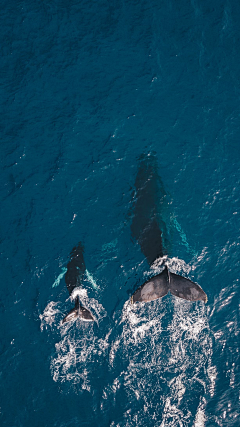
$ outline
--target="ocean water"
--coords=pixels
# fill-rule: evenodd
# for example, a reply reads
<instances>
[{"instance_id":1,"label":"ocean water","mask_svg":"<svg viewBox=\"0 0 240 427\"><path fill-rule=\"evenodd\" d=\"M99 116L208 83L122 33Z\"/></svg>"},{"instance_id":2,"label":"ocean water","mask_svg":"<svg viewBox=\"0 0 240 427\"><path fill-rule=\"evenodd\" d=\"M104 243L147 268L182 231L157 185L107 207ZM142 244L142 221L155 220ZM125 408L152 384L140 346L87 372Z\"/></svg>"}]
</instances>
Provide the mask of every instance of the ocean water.
<instances>
[{"instance_id":1,"label":"ocean water","mask_svg":"<svg viewBox=\"0 0 240 427\"><path fill-rule=\"evenodd\" d=\"M136 427L210 427L240 425L240 336L239 298L240 162L240 38L239 34L240 6L238 1L174 0L24 1L3 0L1 4L1 97L1 256L0 425L11 427ZM137 159L143 152L156 153L160 176L170 201L166 225L174 229L168 261L172 269L199 283L208 295L208 303L189 303L169 295L152 303L131 305L129 295L152 273L138 245L131 237L129 213L137 170ZM88 274L80 290L81 299L97 318L94 324L80 322L61 325L61 321L72 305L63 277L71 250L80 240L85 246L84 256Z\"/></svg>"}]
</instances>

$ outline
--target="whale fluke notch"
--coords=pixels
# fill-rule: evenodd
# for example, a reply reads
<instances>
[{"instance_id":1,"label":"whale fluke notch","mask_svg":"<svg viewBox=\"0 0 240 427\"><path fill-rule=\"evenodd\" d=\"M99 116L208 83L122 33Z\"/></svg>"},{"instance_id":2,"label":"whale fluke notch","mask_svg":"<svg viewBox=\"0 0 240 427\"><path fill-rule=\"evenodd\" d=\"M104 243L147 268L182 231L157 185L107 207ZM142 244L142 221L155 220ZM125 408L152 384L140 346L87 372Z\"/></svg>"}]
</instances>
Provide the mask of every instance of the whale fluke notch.
<instances>
[{"instance_id":1,"label":"whale fluke notch","mask_svg":"<svg viewBox=\"0 0 240 427\"><path fill-rule=\"evenodd\" d=\"M81 305L78 296L75 301L75 307L72 309L70 311L64 318L62 321L62 323L66 323L67 322L77 320L75 319L79 318L84 321L93 321L95 320L91 312Z\"/></svg>"},{"instance_id":2,"label":"whale fluke notch","mask_svg":"<svg viewBox=\"0 0 240 427\"><path fill-rule=\"evenodd\" d=\"M132 303L139 301L140 302L149 302L162 297L166 295L169 291L175 296L182 298L188 301L202 301L207 302L207 296L199 285L186 278L176 274L170 272L166 266L163 272L153 277L137 289L130 299Z\"/></svg>"}]
</instances>

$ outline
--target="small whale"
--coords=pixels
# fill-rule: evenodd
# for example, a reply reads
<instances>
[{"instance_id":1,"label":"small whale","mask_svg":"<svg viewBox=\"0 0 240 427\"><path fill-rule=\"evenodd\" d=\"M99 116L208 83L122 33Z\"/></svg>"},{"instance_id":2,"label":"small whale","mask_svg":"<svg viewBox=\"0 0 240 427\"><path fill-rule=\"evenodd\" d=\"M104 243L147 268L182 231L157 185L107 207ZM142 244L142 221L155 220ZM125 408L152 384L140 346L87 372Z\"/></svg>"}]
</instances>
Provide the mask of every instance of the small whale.
<instances>
[{"instance_id":1,"label":"small whale","mask_svg":"<svg viewBox=\"0 0 240 427\"><path fill-rule=\"evenodd\" d=\"M166 233L166 226L164 222L160 217L159 212L160 206L163 206L166 196L164 189L157 170L157 161L155 155L140 155L138 170L135 182L135 192L132 211L133 217L131 225L131 232L134 239L138 241L142 252L145 256L150 266L159 258L162 258L166 253L164 246L164 233ZM181 276L170 272L166 265L163 271L146 282L135 291L131 298L131 303L140 302L148 302L163 297L170 291L172 295L182 298L188 301L196 301L201 300L207 303L207 296L201 287L187 278Z\"/></svg>"},{"instance_id":2,"label":"small whale","mask_svg":"<svg viewBox=\"0 0 240 427\"><path fill-rule=\"evenodd\" d=\"M71 259L67 265L67 271L65 275L65 279L66 285L70 295L71 295L75 288L80 286L86 269L85 263L83 255L84 249L80 241L79 246L74 247L70 255ZM75 320L79 318L84 321L93 321L95 320L91 312L81 305L78 295L75 299L75 307L66 315L62 321L64 323L70 321Z\"/></svg>"}]
</instances>

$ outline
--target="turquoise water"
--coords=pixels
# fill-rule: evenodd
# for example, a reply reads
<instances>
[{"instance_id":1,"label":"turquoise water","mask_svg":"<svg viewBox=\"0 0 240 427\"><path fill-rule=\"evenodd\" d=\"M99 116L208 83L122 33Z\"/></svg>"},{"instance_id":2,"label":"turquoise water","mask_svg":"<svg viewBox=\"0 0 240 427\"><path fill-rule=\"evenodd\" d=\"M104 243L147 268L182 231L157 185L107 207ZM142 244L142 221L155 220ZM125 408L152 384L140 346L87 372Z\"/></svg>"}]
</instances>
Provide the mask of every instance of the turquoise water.
<instances>
[{"instance_id":1,"label":"turquoise water","mask_svg":"<svg viewBox=\"0 0 240 427\"><path fill-rule=\"evenodd\" d=\"M239 249L240 87L239 32L240 4L235 1L129 1L113 2L15 1L2 2L1 13L1 167L1 295L0 306L2 318L0 349L1 359L1 381L0 418L2 426L113 427L126 426L190 427L239 426L239 350L240 346L239 291ZM199 283L208 294L208 304L186 302L170 296L144 305L130 306L129 295L152 273L138 245L131 238L129 213L137 170L137 158L144 152L156 152L159 173L170 202L164 220L172 236L168 261L173 269ZM85 248L84 256L88 274L80 291L82 301L95 315L97 322L92 324L78 322L61 326L61 321L72 306L63 276L72 249L81 240Z\"/></svg>"}]
</instances>

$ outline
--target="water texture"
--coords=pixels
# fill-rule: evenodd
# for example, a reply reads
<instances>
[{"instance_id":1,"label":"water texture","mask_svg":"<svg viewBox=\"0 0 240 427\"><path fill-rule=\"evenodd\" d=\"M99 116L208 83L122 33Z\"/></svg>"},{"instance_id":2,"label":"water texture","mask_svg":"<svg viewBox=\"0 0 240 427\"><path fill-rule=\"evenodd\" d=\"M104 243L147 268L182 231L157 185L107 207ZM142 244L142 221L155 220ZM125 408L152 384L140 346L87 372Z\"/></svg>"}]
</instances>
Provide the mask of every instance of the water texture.
<instances>
[{"instance_id":1,"label":"water texture","mask_svg":"<svg viewBox=\"0 0 240 427\"><path fill-rule=\"evenodd\" d=\"M0 425L10 427L98 427L193 427L239 427L240 411L239 335L240 329L239 305L240 155L240 39L239 35L240 5L237 1L162 0L114 1L9 1L1 2L0 30L1 44L1 119L1 256ZM160 176L169 200L164 220L171 236L171 246L167 261L172 270L200 284L208 295L208 304L186 302L170 295L147 304L130 305L130 294L152 274L161 270L161 260L150 269L137 243L131 238L129 214L137 169L137 158L144 152L156 153ZM80 241L84 242L86 270L82 288L77 290L85 306L91 310L97 320L94 324L79 322L61 325L61 321L73 305L65 285L64 274L71 250Z\"/></svg>"}]
</instances>

